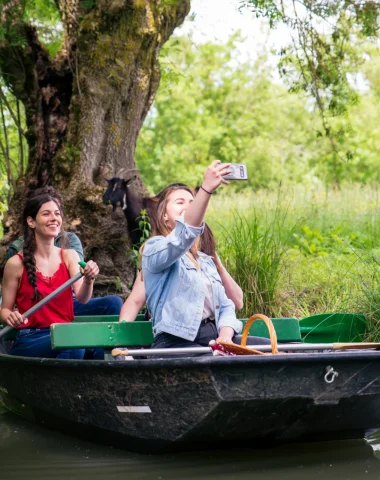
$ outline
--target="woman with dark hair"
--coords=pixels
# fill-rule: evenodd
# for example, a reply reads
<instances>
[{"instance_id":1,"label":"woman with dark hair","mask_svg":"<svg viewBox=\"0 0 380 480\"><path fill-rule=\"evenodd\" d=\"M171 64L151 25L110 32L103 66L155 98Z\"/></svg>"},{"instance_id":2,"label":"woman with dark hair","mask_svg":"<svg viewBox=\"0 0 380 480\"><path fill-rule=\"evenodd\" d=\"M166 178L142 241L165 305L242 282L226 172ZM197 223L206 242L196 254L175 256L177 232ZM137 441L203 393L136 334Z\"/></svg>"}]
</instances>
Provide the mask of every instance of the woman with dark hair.
<instances>
[{"instance_id":1,"label":"woman with dark hair","mask_svg":"<svg viewBox=\"0 0 380 480\"><path fill-rule=\"evenodd\" d=\"M72 293L70 287L56 297L29 318L23 319L22 314L65 282L79 272L79 257L77 252L71 249L65 250L54 245L54 239L59 234L64 235L62 223L62 210L58 200L46 193L30 197L27 201L23 213L23 222L24 243L22 251L8 260L5 267L3 279L3 298L0 319L5 323L19 331L11 350L11 354L23 356L53 358L70 358L83 359L86 353L85 349L67 350L52 350L50 339L50 325L54 323L68 323L74 319ZM92 295L94 278L99 273L99 269L95 262L89 260L84 270L84 277L72 285L77 298L82 304L89 301ZM94 354L101 357L103 352L99 351Z\"/></svg>"},{"instance_id":2,"label":"woman with dark hair","mask_svg":"<svg viewBox=\"0 0 380 480\"><path fill-rule=\"evenodd\" d=\"M74 316L119 315L123 303L121 298L116 295L108 295L91 299L85 304L78 301L74 296ZM78 254L81 261L84 261L84 256L83 247L80 238L73 232L67 232L61 231L54 240L54 245L61 248L75 250ZM64 207L62 195L54 187L47 186L34 190L28 197L38 196L42 194L46 194L55 199L60 207L62 215L64 214ZM23 249L24 237L20 236L9 245L4 259L7 260ZM1 265L0 267L0 276L1 274Z\"/></svg>"}]
</instances>

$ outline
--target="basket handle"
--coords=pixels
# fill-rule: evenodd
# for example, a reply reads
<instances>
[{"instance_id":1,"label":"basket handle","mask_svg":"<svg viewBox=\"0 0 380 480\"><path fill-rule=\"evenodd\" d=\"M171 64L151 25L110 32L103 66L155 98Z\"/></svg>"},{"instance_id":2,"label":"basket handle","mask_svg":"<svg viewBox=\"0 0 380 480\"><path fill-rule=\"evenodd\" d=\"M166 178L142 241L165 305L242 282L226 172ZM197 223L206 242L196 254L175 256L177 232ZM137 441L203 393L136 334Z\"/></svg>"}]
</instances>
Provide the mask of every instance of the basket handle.
<instances>
[{"instance_id":1,"label":"basket handle","mask_svg":"<svg viewBox=\"0 0 380 480\"><path fill-rule=\"evenodd\" d=\"M251 326L257 319L263 320L267 327L269 332L270 339L272 350L272 354L278 354L277 341L277 336L272 321L266 316L262 314L253 314L247 321L243 330L242 335L241 342L241 346L245 347L246 345L249 332Z\"/></svg>"}]
</instances>

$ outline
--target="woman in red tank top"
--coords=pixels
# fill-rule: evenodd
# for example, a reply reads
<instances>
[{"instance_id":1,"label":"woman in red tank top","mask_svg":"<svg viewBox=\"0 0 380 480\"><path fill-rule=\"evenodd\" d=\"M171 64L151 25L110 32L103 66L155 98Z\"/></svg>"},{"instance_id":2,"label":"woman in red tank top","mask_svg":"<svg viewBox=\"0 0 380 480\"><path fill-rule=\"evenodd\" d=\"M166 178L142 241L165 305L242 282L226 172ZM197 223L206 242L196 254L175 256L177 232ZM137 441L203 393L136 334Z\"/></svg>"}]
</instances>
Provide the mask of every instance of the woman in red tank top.
<instances>
[{"instance_id":1,"label":"woman in red tank top","mask_svg":"<svg viewBox=\"0 0 380 480\"><path fill-rule=\"evenodd\" d=\"M26 356L56 358L84 358L85 349L69 350L52 350L50 339L50 325L54 323L68 323L74 319L72 290L69 288L56 297L34 314L27 319L22 319L22 314L65 282L79 272L79 256L75 250L64 250L54 246L54 239L62 230L62 210L57 200L46 193L29 197L23 212L24 246L23 252L9 259L5 267L3 279L3 299L0 314L1 320L19 331L11 351L12 354ZM84 277L73 284L76 297L81 303L87 303L92 295L94 278L99 272L98 266L91 259L84 270Z\"/></svg>"}]
</instances>

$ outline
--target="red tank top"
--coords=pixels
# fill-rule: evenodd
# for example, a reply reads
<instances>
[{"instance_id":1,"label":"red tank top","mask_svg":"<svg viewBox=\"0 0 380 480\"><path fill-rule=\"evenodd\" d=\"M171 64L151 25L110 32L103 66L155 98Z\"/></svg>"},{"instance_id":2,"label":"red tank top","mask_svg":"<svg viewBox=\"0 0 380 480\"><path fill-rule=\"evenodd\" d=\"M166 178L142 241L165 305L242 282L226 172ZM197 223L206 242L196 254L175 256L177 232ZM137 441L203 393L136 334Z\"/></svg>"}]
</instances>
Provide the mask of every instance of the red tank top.
<instances>
[{"instance_id":1,"label":"red tank top","mask_svg":"<svg viewBox=\"0 0 380 480\"><path fill-rule=\"evenodd\" d=\"M72 289L69 287L31 316L28 317L28 323L18 328L46 328L55 323L65 323L72 322L74 317L74 313ZM63 251L61 248L61 262L57 270L51 277L47 277L41 274L41 272L36 272L37 287L43 298L55 290L70 278L69 272L63 259ZM22 314L39 302L31 300L34 295L34 290L28 279L26 268L24 267L19 287L16 298L16 304L19 311ZM21 259L23 261L22 255L17 254Z\"/></svg>"}]
</instances>

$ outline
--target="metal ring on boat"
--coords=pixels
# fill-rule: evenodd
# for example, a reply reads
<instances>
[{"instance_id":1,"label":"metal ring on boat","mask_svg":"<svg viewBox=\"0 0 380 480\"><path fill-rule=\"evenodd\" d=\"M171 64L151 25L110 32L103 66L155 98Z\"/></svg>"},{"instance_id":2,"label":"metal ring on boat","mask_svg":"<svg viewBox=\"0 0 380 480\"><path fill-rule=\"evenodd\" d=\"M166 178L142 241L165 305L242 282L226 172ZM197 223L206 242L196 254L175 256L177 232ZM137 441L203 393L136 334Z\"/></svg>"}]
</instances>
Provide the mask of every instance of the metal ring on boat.
<instances>
[{"instance_id":1,"label":"metal ring on boat","mask_svg":"<svg viewBox=\"0 0 380 480\"><path fill-rule=\"evenodd\" d=\"M326 373L324 377L325 382L330 384L334 382L335 378L336 377L338 376L338 372L335 371L332 366L327 366L326 369Z\"/></svg>"}]
</instances>

